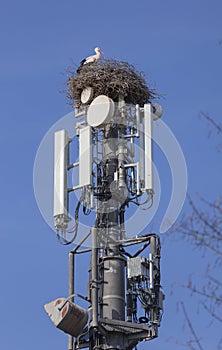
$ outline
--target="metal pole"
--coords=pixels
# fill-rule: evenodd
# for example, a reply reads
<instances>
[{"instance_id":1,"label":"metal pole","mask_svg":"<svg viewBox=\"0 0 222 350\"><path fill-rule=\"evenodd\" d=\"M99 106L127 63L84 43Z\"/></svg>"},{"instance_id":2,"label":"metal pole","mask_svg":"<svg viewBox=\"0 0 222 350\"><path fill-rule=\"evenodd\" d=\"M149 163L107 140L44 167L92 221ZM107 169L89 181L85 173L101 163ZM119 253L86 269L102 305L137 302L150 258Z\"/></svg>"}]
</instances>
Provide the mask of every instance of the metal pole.
<instances>
[{"instance_id":1,"label":"metal pole","mask_svg":"<svg viewBox=\"0 0 222 350\"><path fill-rule=\"evenodd\" d=\"M74 255L71 251L69 254L69 266L68 283L68 296L74 294L74 258L75 260ZM68 350L73 350L73 338L70 334L68 337ZM71 301L74 301L74 297L73 298L72 296Z\"/></svg>"},{"instance_id":2,"label":"metal pole","mask_svg":"<svg viewBox=\"0 0 222 350\"><path fill-rule=\"evenodd\" d=\"M92 227L92 255L91 274L92 278L91 283L91 289L92 287L91 295L92 301L91 299L92 315L92 322L91 324L94 329L98 327L98 256L97 237L97 229L94 227Z\"/></svg>"},{"instance_id":3,"label":"metal pole","mask_svg":"<svg viewBox=\"0 0 222 350\"><path fill-rule=\"evenodd\" d=\"M100 287L101 302L100 307L100 319L125 321L125 260L121 255L119 249L119 242L122 236L119 220L122 227L124 223L124 219L123 214L120 221L119 219L121 200L121 193L124 180L124 174L122 174L121 185L119 181L119 188L114 188L113 192L112 187L115 177L115 175L120 168L117 153L119 145L118 134L117 128L110 125L105 128L105 133L103 143L103 163L104 175L103 180L106 185L106 193L110 192L111 196L108 200L101 202L100 204L104 211L106 218L104 222L107 236L107 241L103 245L103 252L100 263L100 271L102 284ZM124 338L122 334L111 332L101 339L101 346L110 348L111 349L124 348Z\"/></svg>"}]
</instances>

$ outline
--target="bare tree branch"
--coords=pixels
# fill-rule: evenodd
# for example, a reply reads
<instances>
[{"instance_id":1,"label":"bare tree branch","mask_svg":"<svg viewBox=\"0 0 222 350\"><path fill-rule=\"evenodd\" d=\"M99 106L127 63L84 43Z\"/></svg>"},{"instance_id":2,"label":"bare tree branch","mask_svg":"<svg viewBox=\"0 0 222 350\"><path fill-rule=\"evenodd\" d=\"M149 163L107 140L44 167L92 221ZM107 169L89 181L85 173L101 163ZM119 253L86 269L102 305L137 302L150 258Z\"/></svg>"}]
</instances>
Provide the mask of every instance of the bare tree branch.
<instances>
[{"instance_id":1,"label":"bare tree branch","mask_svg":"<svg viewBox=\"0 0 222 350\"><path fill-rule=\"evenodd\" d=\"M180 286L190 291L191 295L197 297L200 305L209 315L209 321L210 320L222 323L222 283L219 277L217 278L219 270L222 264L222 202L220 198L213 202L208 201L201 197L199 197L199 205L194 202L190 196L189 199L191 213L183 218L182 222L173 227L180 236L194 247L204 252L205 273L206 274L193 274L189 276L188 283ZM193 335L196 344L200 348L201 344L197 342L198 339L196 334L192 328L191 322L186 312L185 306L181 304L183 309L184 316ZM190 341L186 343L190 350L193 346Z\"/></svg>"},{"instance_id":2,"label":"bare tree branch","mask_svg":"<svg viewBox=\"0 0 222 350\"><path fill-rule=\"evenodd\" d=\"M214 118L209 115L209 114L205 112L201 112L200 115L202 117L206 119L215 129L218 134L221 133L222 133L222 125L218 122L216 122Z\"/></svg>"},{"instance_id":3,"label":"bare tree branch","mask_svg":"<svg viewBox=\"0 0 222 350\"><path fill-rule=\"evenodd\" d=\"M200 340L199 340L193 327L189 317L188 316L186 309L183 302L181 302L182 309L186 320L192 335L193 335L194 338L196 343L198 346L200 350L203 350L203 348L200 342Z\"/></svg>"},{"instance_id":4,"label":"bare tree branch","mask_svg":"<svg viewBox=\"0 0 222 350\"><path fill-rule=\"evenodd\" d=\"M189 199L190 206L192 211L190 215L185 217L183 221L176 227L173 228L180 234L181 234L184 239L189 241L193 245L198 248L204 251L211 251L216 254L214 254L214 261L215 265L222 264L222 214L221 216L222 208L221 200L214 203L210 203L201 199L202 203L206 206L204 210L199 210L196 205L190 197Z\"/></svg>"}]
</instances>

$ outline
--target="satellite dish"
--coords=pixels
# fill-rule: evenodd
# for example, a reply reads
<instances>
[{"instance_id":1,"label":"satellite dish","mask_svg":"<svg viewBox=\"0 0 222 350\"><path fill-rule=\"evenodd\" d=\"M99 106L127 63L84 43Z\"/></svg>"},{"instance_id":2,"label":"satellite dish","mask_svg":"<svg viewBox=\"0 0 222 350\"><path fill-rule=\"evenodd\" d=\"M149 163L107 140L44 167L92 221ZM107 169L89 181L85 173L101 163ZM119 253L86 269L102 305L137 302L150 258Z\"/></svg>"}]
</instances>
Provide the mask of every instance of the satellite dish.
<instances>
[{"instance_id":1,"label":"satellite dish","mask_svg":"<svg viewBox=\"0 0 222 350\"><path fill-rule=\"evenodd\" d=\"M156 103L154 103L152 104L153 112L153 120L155 121L161 118L163 113L163 109L162 106Z\"/></svg>"},{"instance_id":2,"label":"satellite dish","mask_svg":"<svg viewBox=\"0 0 222 350\"><path fill-rule=\"evenodd\" d=\"M83 90L81 94L81 100L82 104L85 104L91 101L93 97L93 89L92 87L88 87L84 89Z\"/></svg>"},{"instance_id":3,"label":"satellite dish","mask_svg":"<svg viewBox=\"0 0 222 350\"><path fill-rule=\"evenodd\" d=\"M76 337L80 335L87 322L88 318L88 312L81 307L75 304L71 301L64 298L59 298L44 305L44 309L56 327L73 336Z\"/></svg>"},{"instance_id":4,"label":"satellite dish","mask_svg":"<svg viewBox=\"0 0 222 350\"><path fill-rule=\"evenodd\" d=\"M87 123L92 127L103 127L105 123L106 124L110 122L113 117L115 108L115 104L113 100L107 96L105 95L100 95L94 99L90 105L88 109L87 116Z\"/></svg>"}]
</instances>

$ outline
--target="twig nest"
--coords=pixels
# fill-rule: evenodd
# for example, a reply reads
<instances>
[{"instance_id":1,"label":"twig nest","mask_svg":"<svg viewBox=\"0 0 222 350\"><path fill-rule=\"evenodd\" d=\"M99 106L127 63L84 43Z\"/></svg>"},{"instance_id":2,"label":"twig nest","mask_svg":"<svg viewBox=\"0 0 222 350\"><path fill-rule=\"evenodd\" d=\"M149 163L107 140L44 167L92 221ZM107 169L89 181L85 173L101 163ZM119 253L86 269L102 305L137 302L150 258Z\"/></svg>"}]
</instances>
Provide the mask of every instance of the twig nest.
<instances>
[{"instance_id":1,"label":"twig nest","mask_svg":"<svg viewBox=\"0 0 222 350\"><path fill-rule=\"evenodd\" d=\"M124 99L126 103L133 104L138 104L142 106L146 103L151 102L156 96L156 92L148 87L142 73L138 73L133 66L126 62L122 62L113 60L103 60L93 64L87 64L82 66L79 74L69 71L70 76L67 82L67 98L72 103L74 102L81 105L81 95L84 89L88 88L92 88L93 94L90 98L95 98L100 95L105 95L111 98L114 102L118 102L120 98ZM86 103L92 102L89 99Z\"/></svg>"}]
</instances>

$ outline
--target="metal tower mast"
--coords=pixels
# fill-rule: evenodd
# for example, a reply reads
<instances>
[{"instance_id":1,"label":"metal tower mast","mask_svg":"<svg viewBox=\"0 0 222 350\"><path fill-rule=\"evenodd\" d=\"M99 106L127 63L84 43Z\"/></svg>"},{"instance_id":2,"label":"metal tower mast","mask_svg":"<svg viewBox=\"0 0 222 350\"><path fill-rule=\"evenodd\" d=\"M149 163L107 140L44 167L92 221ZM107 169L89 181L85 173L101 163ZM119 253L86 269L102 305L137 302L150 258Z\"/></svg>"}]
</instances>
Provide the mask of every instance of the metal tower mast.
<instances>
[{"instance_id":1,"label":"metal tower mast","mask_svg":"<svg viewBox=\"0 0 222 350\"><path fill-rule=\"evenodd\" d=\"M84 213L94 209L96 218L94 225L69 254L69 285L68 298L60 298L45 305L45 309L56 326L69 334L68 350L87 348L91 350L102 349L116 349L129 350L135 347L139 342L157 337L163 308L162 304L164 296L161 290L160 279L160 240L158 235L154 233L139 235L135 232L131 232L129 237L125 230L125 213L131 204L138 206L151 205L153 194L152 171L152 123L159 106L147 104L142 107L138 105L128 105L120 98L119 103L114 103L108 96L100 95L91 102L75 110L75 117L77 121L76 133L79 145L79 161L72 164L69 163L70 144L72 141L65 130L60 130L55 133L54 207L55 228L58 236L66 244L74 241L78 235L78 212L81 205ZM83 296L78 294L74 288L75 263L77 255L90 253L90 263L88 289L88 295ZM70 215L68 209L71 192L81 189L81 195L76 208L73 227L70 228ZM79 171L78 183L73 186L68 186L70 170L77 167ZM88 311L75 304L76 296L80 297L88 303ZM91 236L91 247L84 249L84 243ZM69 242L67 238L73 232L73 237ZM145 201L140 198L143 194L147 196ZM86 88L84 92L84 100L88 92Z\"/></svg>"}]
</instances>

